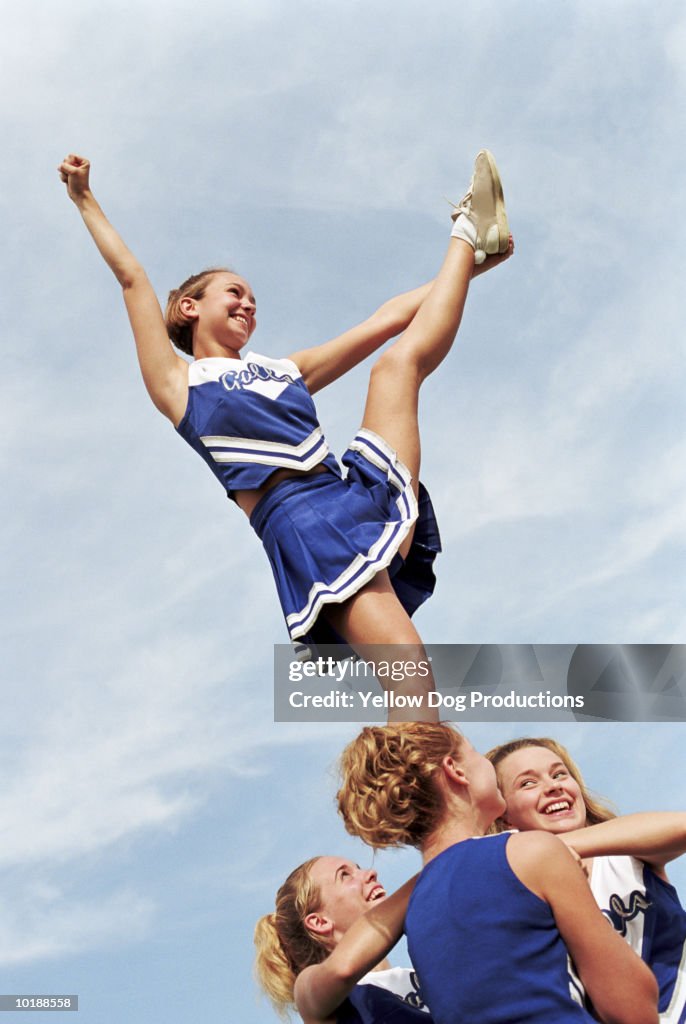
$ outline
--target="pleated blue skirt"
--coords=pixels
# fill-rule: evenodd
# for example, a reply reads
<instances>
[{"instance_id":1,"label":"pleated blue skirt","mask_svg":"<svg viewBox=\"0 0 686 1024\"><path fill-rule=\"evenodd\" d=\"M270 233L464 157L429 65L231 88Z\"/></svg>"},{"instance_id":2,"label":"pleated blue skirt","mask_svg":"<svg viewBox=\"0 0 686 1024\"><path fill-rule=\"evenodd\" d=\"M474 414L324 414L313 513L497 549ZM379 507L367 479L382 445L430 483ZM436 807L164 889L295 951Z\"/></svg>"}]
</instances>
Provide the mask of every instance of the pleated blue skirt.
<instances>
[{"instance_id":1,"label":"pleated blue skirt","mask_svg":"<svg viewBox=\"0 0 686 1024\"><path fill-rule=\"evenodd\" d=\"M326 604L346 601L383 569L388 569L395 592L409 616L432 594L436 582L432 564L442 545L430 496L420 482L418 501L411 488L411 473L379 435L362 428L342 458L348 474L343 479L331 472L288 478L268 491L253 510L250 522L263 543L271 565L282 609L291 639L314 647L342 641L320 613ZM411 548L404 560L397 551L415 523Z\"/></svg>"}]
</instances>

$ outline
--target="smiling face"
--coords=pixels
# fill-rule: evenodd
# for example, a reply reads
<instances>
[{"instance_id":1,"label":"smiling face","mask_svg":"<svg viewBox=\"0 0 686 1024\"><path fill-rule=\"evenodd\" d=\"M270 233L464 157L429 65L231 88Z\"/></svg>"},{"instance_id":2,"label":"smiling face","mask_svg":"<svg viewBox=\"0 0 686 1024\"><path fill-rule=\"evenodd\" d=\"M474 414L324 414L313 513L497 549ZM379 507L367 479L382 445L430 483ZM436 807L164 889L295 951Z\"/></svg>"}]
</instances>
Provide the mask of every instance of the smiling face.
<instances>
[{"instance_id":1,"label":"smiling face","mask_svg":"<svg viewBox=\"0 0 686 1024\"><path fill-rule=\"evenodd\" d=\"M333 947L345 933L371 905L386 898L386 891L378 881L376 871L372 869L362 869L351 860L330 856L319 857L310 870L310 877L319 890L321 897L320 904L316 911L307 915L305 923L309 930L330 940Z\"/></svg>"},{"instance_id":2,"label":"smiling face","mask_svg":"<svg viewBox=\"0 0 686 1024\"><path fill-rule=\"evenodd\" d=\"M199 298L182 298L181 307L186 316L194 320L193 353L195 357L222 356L237 357L256 327L256 302L249 285L244 279L230 272L223 271L214 274L204 289L204 294Z\"/></svg>"},{"instance_id":3,"label":"smiling face","mask_svg":"<svg viewBox=\"0 0 686 1024\"><path fill-rule=\"evenodd\" d=\"M544 747L530 746L515 751L504 758L497 766L502 792L506 802L505 819L509 826L523 831L539 829L555 833L568 832L586 825L586 808L580 787L558 754Z\"/></svg>"}]
</instances>

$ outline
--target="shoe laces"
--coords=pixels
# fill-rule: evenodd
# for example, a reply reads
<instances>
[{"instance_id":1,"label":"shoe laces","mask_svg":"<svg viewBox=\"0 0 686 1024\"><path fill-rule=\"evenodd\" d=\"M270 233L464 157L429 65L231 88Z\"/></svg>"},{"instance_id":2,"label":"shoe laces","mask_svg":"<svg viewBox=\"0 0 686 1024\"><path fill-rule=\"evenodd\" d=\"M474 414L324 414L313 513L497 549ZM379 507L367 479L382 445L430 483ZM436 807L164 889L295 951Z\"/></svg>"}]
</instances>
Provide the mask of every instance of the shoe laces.
<instances>
[{"instance_id":1,"label":"shoe laces","mask_svg":"<svg viewBox=\"0 0 686 1024\"><path fill-rule=\"evenodd\" d=\"M455 204L449 199L447 199L448 203L453 207L453 211L451 214L451 220L454 222L461 213L469 217L471 213L471 204L473 197L473 182L470 187L461 200L459 204Z\"/></svg>"}]
</instances>

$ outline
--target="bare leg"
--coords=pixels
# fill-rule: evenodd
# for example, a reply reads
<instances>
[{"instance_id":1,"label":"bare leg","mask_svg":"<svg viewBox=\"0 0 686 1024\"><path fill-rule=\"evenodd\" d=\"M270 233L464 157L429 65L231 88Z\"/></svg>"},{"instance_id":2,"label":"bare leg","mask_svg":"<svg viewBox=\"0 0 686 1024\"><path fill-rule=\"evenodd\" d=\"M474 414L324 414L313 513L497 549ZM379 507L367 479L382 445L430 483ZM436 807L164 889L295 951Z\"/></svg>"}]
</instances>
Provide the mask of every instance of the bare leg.
<instances>
[{"instance_id":1,"label":"bare leg","mask_svg":"<svg viewBox=\"0 0 686 1024\"><path fill-rule=\"evenodd\" d=\"M445 259L431 290L403 335L382 354L372 369L362 426L380 434L395 451L411 472L416 493L420 464L420 441L418 419L418 398L420 385L442 361L450 350L460 323L474 267L474 251L465 241L451 238ZM412 537L410 533L399 552L404 556L409 549Z\"/></svg>"},{"instance_id":2,"label":"bare leg","mask_svg":"<svg viewBox=\"0 0 686 1024\"><path fill-rule=\"evenodd\" d=\"M440 363L450 350L460 322L471 278L508 258L513 249L512 242L507 253L491 257L475 270L473 249L464 241L451 239L445 261L431 290L405 332L380 358L372 370L362 426L378 433L393 447L412 474L415 489L418 483L420 452L418 420L418 396L421 383ZM381 571L355 595L341 605L328 605L323 614L340 635L365 660L373 663L403 661L407 664L428 664L428 659L419 634L395 594L387 572ZM391 708L388 721L439 721L438 709L427 707L428 694L435 689L433 674L419 675L408 671L401 680L378 679L384 688L404 697L421 698L419 708ZM405 556L411 542L411 534L399 551Z\"/></svg>"},{"instance_id":3,"label":"bare leg","mask_svg":"<svg viewBox=\"0 0 686 1024\"><path fill-rule=\"evenodd\" d=\"M380 572L364 587L343 604L327 606L325 613L328 621L362 659L378 666L381 662L398 664L397 676L402 671L402 678L394 679L377 676L384 689L402 698L401 703L408 699L410 706L389 708L388 721L439 721L438 709L427 707L428 694L435 690L433 675L430 669L427 655L418 633L394 592L386 570Z\"/></svg>"}]
</instances>

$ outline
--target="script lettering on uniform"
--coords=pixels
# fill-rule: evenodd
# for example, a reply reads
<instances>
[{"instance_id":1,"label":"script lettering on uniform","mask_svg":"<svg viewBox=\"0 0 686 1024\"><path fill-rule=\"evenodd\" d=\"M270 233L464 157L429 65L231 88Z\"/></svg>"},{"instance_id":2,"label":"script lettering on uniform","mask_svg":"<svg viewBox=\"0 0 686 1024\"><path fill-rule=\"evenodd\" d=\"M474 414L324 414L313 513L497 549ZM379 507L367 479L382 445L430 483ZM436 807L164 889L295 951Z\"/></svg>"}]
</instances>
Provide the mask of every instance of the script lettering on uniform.
<instances>
[{"instance_id":1,"label":"script lettering on uniform","mask_svg":"<svg viewBox=\"0 0 686 1024\"><path fill-rule=\"evenodd\" d=\"M609 910L603 911L618 932L626 936L627 922L637 917L639 913L644 913L651 906L651 902L641 891L635 890L628 896L628 906L618 894L611 894L609 901Z\"/></svg>"},{"instance_id":2,"label":"script lettering on uniform","mask_svg":"<svg viewBox=\"0 0 686 1024\"><path fill-rule=\"evenodd\" d=\"M294 383L295 379L287 373L280 373L270 368L257 364L249 363L237 371L228 371L220 377L223 386L227 391L240 390L248 388L257 381L272 381L290 384Z\"/></svg>"}]
</instances>

